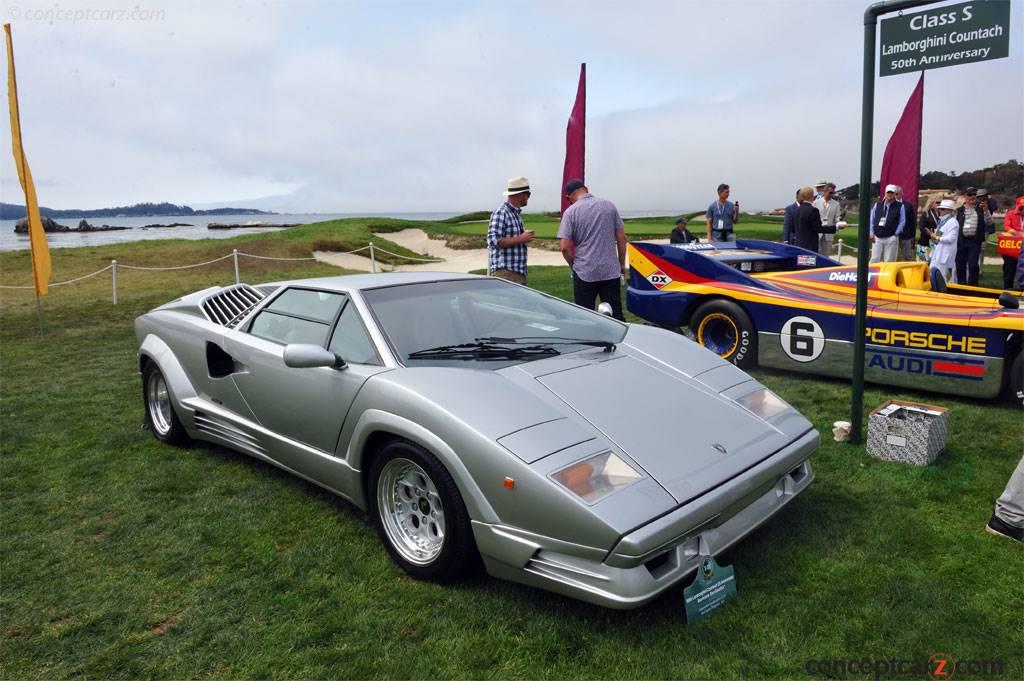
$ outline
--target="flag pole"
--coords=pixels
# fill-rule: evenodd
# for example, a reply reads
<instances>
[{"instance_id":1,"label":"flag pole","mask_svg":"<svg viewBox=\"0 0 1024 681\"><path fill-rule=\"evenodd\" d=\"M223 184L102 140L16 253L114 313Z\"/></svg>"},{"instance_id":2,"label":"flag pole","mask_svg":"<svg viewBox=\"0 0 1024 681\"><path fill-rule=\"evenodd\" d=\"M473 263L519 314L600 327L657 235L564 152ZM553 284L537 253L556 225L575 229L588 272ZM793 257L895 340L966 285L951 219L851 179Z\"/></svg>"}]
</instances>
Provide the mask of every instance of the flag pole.
<instances>
[{"instance_id":1,"label":"flag pole","mask_svg":"<svg viewBox=\"0 0 1024 681\"><path fill-rule=\"evenodd\" d=\"M45 330L44 323L44 319L43 310L41 302L41 297L37 292L36 296L37 310L37 314L39 329L40 336L44 335Z\"/></svg>"}]
</instances>

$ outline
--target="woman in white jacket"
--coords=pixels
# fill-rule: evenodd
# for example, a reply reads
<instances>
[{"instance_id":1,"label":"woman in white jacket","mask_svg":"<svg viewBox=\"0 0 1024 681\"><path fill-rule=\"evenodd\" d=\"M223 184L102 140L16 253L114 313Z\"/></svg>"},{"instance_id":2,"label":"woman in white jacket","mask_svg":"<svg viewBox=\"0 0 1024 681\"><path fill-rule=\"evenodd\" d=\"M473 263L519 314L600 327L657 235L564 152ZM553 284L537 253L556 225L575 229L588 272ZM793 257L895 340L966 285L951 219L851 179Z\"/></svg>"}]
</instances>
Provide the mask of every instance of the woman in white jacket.
<instances>
[{"instance_id":1,"label":"woman in white jacket","mask_svg":"<svg viewBox=\"0 0 1024 681\"><path fill-rule=\"evenodd\" d=\"M954 281L958 237L960 226L955 216L956 205L954 200L944 198L939 205L938 210L940 218L935 231L929 230L929 240L935 244L930 259L930 266L932 286L932 291L942 291L946 281ZM936 282L938 277L942 283Z\"/></svg>"}]
</instances>

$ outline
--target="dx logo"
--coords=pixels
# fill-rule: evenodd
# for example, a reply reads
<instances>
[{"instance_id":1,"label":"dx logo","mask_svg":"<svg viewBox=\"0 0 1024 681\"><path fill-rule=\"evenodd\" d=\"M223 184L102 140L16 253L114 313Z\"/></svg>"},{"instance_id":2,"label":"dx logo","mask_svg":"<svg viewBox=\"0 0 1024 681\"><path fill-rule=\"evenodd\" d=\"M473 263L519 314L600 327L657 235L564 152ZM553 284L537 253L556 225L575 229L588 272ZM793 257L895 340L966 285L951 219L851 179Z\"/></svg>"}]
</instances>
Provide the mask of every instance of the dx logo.
<instances>
[{"instance_id":1,"label":"dx logo","mask_svg":"<svg viewBox=\"0 0 1024 681\"><path fill-rule=\"evenodd\" d=\"M667 275L659 269L655 271L646 278L655 288L660 289L667 285L672 281L668 275Z\"/></svg>"}]
</instances>

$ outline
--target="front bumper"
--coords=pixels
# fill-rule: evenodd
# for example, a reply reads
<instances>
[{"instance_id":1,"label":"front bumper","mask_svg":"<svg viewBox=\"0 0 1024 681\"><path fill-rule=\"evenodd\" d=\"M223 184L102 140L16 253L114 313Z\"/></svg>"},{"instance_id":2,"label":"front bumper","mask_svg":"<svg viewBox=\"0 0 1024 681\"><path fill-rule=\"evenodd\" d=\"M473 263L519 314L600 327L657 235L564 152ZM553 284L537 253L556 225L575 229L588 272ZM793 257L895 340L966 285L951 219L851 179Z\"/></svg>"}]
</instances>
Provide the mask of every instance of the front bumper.
<instances>
[{"instance_id":1,"label":"front bumper","mask_svg":"<svg viewBox=\"0 0 1024 681\"><path fill-rule=\"evenodd\" d=\"M770 518L812 482L814 476L809 457L819 443L819 434L812 430L756 466L661 517L626 534L609 552L553 541L508 527L473 522L474 534L488 573L493 576L537 587L610 608L627 609L641 606L695 571L701 555L717 555L733 545Z\"/></svg>"}]
</instances>

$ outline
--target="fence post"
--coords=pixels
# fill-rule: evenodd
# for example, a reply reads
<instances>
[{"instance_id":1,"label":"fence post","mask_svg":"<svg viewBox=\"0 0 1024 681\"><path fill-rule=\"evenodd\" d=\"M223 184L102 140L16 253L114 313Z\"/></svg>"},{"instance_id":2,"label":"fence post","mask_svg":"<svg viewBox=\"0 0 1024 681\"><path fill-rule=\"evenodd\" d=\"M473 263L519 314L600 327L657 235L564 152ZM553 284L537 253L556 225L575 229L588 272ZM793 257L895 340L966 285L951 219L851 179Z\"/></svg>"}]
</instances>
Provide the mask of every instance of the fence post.
<instances>
[{"instance_id":1,"label":"fence post","mask_svg":"<svg viewBox=\"0 0 1024 681\"><path fill-rule=\"evenodd\" d=\"M112 304L117 306L117 260L115 259L111 261L112 277Z\"/></svg>"},{"instance_id":2,"label":"fence post","mask_svg":"<svg viewBox=\"0 0 1024 681\"><path fill-rule=\"evenodd\" d=\"M841 261L842 256L843 244L843 239L839 237L838 241L837 248L838 255L837 256L840 261Z\"/></svg>"},{"instance_id":3,"label":"fence post","mask_svg":"<svg viewBox=\"0 0 1024 681\"><path fill-rule=\"evenodd\" d=\"M234 266L236 285L240 284L239 262L238 257L238 250L233 248L233 254Z\"/></svg>"},{"instance_id":4,"label":"fence post","mask_svg":"<svg viewBox=\"0 0 1024 681\"><path fill-rule=\"evenodd\" d=\"M371 264L371 272L376 274L376 263L375 258L374 245L372 240L369 245L370 256Z\"/></svg>"}]
</instances>

